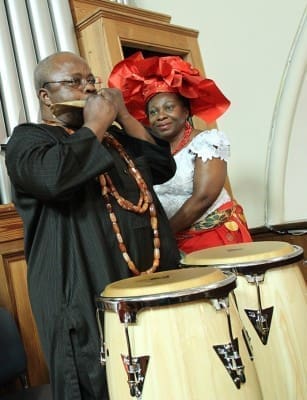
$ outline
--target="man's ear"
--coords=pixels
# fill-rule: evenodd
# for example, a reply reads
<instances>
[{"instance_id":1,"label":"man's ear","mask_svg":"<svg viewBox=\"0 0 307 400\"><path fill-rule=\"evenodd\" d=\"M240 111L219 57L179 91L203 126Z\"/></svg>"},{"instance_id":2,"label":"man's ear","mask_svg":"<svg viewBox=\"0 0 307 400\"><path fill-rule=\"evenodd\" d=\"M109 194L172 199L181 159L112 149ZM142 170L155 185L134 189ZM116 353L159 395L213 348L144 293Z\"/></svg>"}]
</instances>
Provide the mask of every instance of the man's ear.
<instances>
[{"instance_id":1,"label":"man's ear","mask_svg":"<svg viewBox=\"0 0 307 400\"><path fill-rule=\"evenodd\" d=\"M47 106L48 107L50 107L52 103L51 98L50 100L49 94L47 89L41 88L40 90L39 88L38 96L41 102Z\"/></svg>"}]
</instances>

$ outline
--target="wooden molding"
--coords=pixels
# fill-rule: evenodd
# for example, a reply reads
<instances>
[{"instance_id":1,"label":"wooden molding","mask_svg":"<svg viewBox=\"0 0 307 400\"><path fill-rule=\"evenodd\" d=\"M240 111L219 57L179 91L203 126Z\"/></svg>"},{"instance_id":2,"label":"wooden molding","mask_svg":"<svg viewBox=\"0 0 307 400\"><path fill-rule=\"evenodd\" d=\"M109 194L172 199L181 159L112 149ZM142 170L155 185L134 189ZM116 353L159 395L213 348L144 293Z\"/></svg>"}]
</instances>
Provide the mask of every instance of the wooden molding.
<instances>
[{"instance_id":1,"label":"wooden molding","mask_svg":"<svg viewBox=\"0 0 307 400\"><path fill-rule=\"evenodd\" d=\"M75 26L78 31L83 29L94 22L98 19L103 17L115 21L130 23L136 25L140 25L145 28L147 27L175 33L196 38L198 37L199 31L188 28L171 24L167 21L158 21L152 18L148 15L145 17L142 15L135 14L130 11L127 14L126 10L120 9L119 11L99 8L97 11L90 15ZM139 9L133 9L133 11Z\"/></svg>"},{"instance_id":2,"label":"wooden molding","mask_svg":"<svg viewBox=\"0 0 307 400\"><path fill-rule=\"evenodd\" d=\"M168 15L146 10L139 8L121 4L106 0L70 0L70 6L75 24L76 25L93 13L98 9L102 9L106 12L113 13L122 13L124 9L126 13L138 18L154 20L157 22L169 23L172 18Z\"/></svg>"}]
</instances>

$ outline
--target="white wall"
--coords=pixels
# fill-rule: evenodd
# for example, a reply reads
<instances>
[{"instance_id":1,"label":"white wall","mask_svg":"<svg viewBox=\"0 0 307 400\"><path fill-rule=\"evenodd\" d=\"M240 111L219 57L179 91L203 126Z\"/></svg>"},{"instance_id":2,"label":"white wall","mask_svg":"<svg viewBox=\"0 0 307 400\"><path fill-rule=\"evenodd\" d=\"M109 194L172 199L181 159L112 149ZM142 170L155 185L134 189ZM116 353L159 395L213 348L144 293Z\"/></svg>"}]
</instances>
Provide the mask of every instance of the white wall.
<instances>
[{"instance_id":1,"label":"white wall","mask_svg":"<svg viewBox=\"0 0 307 400\"><path fill-rule=\"evenodd\" d=\"M276 107L282 87L285 69L292 60L288 58L302 20L307 0L260 0L253 2L246 0L191 0L179 3L169 0L136 0L131 4L142 8L170 15L172 24L199 30L199 44L207 76L215 80L232 102L232 106L218 122L219 128L227 132L232 144L232 154L229 170L230 179L235 196L244 207L250 228L272 223L276 224L299 220L307 220L307 190L291 186L291 190L298 190L299 194L291 193L291 203L289 203L289 192L282 187L283 182L287 183L295 173L295 163L296 152L295 148L291 150L294 161L286 170L286 179L280 179L277 196L271 201L268 197L272 197L269 188L278 168L272 169L267 161L268 148L278 142L277 132L274 130ZM280 159L280 171L285 171L288 155L284 153ZM274 212L280 197L282 204L281 210L275 219ZM305 141L299 145L307 150L307 135L301 135ZM298 185L304 185L304 181L296 177ZM295 200L300 197L300 207L296 207ZM271 181L266 185L267 174ZM278 159L277 149L273 157ZM297 95L292 89L291 96ZM291 206L291 211L283 209ZM294 78L293 86L298 85ZM293 138L290 143L296 143ZM288 115L289 120L294 116ZM275 138L271 138L274 131Z\"/></svg>"}]
</instances>

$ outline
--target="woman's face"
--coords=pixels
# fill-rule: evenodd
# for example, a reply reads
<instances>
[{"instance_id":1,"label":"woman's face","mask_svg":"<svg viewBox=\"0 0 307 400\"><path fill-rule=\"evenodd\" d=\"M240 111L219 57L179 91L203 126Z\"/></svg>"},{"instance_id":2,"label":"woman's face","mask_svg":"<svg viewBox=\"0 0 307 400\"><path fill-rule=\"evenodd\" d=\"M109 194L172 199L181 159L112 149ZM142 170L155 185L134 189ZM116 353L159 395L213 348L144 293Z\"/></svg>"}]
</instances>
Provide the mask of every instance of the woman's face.
<instances>
[{"instance_id":1,"label":"woman's face","mask_svg":"<svg viewBox=\"0 0 307 400\"><path fill-rule=\"evenodd\" d=\"M150 99L147 105L147 113L150 125L157 136L167 141L171 141L184 131L185 127L185 122L189 115L189 109L185 106L181 97L175 93L159 93Z\"/></svg>"}]
</instances>

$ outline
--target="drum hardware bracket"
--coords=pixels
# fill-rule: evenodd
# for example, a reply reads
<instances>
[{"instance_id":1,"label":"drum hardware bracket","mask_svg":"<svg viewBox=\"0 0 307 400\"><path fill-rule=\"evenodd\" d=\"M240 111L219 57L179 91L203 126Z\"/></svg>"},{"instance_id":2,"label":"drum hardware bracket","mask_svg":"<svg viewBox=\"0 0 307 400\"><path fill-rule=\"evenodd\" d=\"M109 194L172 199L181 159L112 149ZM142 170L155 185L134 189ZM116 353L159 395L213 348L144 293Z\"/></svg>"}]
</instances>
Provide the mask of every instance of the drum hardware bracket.
<instances>
[{"instance_id":1,"label":"drum hardware bracket","mask_svg":"<svg viewBox=\"0 0 307 400\"><path fill-rule=\"evenodd\" d=\"M257 310L245 309L247 316L251 322L257 333L262 343L265 345L267 344L270 331L270 329L273 313L274 307L269 307L265 309L262 308L260 288L259 285L260 279L255 279L254 281L256 284L257 294L258 308Z\"/></svg>"},{"instance_id":2,"label":"drum hardware bracket","mask_svg":"<svg viewBox=\"0 0 307 400\"><path fill-rule=\"evenodd\" d=\"M96 310L96 317L98 328L100 340L100 358L99 356L101 366L105 366L106 364L106 355L104 337L104 333L103 335L104 330L103 325L104 325L103 320L104 322L104 315L103 310L102 310L98 308Z\"/></svg>"},{"instance_id":3,"label":"drum hardware bracket","mask_svg":"<svg viewBox=\"0 0 307 400\"><path fill-rule=\"evenodd\" d=\"M263 282L264 280L264 273L261 274L253 275L246 274L248 275L244 275L248 283L255 283L257 284L259 282Z\"/></svg>"},{"instance_id":4,"label":"drum hardware bracket","mask_svg":"<svg viewBox=\"0 0 307 400\"><path fill-rule=\"evenodd\" d=\"M128 302L118 306L120 307L117 310L120 321L125 324L132 323L136 323L137 319L137 315L138 311L142 308L138 308L138 304L129 304Z\"/></svg>"},{"instance_id":5,"label":"drum hardware bracket","mask_svg":"<svg viewBox=\"0 0 307 400\"><path fill-rule=\"evenodd\" d=\"M128 383L131 397L135 397L141 399L144 382L148 364L149 360L149 356L132 357L128 356L121 355L122 359L128 378Z\"/></svg>"},{"instance_id":6,"label":"drum hardware bracket","mask_svg":"<svg viewBox=\"0 0 307 400\"><path fill-rule=\"evenodd\" d=\"M214 298L215 299L210 299L210 302L214 308L218 311L224 309L228 309L229 305L229 299L227 298L222 298L218 299Z\"/></svg>"},{"instance_id":7,"label":"drum hardware bracket","mask_svg":"<svg viewBox=\"0 0 307 400\"><path fill-rule=\"evenodd\" d=\"M268 307L270 308L255 310L245 309L245 311L247 315L258 335L262 343L265 345L267 344L268 340L273 312L274 307Z\"/></svg>"},{"instance_id":8,"label":"drum hardware bracket","mask_svg":"<svg viewBox=\"0 0 307 400\"><path fill-rule=\"evenodd\" d=\"M121 355L122 359L128 378L128 383L131 397L141 398L143 386L150 356L137 356L139 357L132 356L131 345L129 334L129 328L128 324L131 322L130 313L126 312L124 316L125 328L125 335L127 346L128 352L128 356Z\"/></svg>"},{"instance_id":9,"label":"drum hardware bracket","mask_svg":"<svg viewBox=\"0 0 307 400\"><path fill-rule=\"evenodd\" d=\"M217 299L217 303L219 304L219 309L224 309L226 313L227 317L228 328L230 339L230 343L221 345L214 345L213 347L232 379L238 389L240 389L242 383L246 382L244 371L244 366L241 357L239 353L239 349L238 338L233 338L230 314L229 311L229 301L228 297L226 298Z\"/></svg>"},{"instance_id":10,"label":"drum hardware bracket","mask_svg":"<svg viewBox=\"0 0 307 400\"><path fill-rule=\"evenodd\" d=\"M244 371L244 366L241 359L239 352L238 339L236 338L230 343L222 345L214 345L213 347L226 369L235 384L238 389L240 389L242 383L246 382Z\"/></svg>"},{"instance_id":11,"label":"drum hardware bracket","mask_svg":"<svg viewBox=\"0 0 307 400\"><path fill-rule=\"evenodd\" d=\"M241 319L240 313L239 312L238 303L235 292L233 291L231 294L232 297L234 301L236 309L238 310L238 315L242 324L242 336L244 340L249 356L251 360L254 360L254 353L251 341L251 338Z\"/></svg>"}]
</instances>

